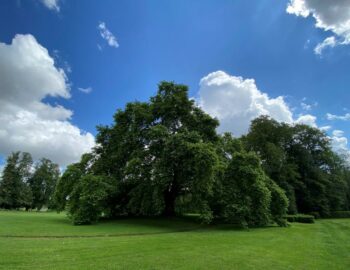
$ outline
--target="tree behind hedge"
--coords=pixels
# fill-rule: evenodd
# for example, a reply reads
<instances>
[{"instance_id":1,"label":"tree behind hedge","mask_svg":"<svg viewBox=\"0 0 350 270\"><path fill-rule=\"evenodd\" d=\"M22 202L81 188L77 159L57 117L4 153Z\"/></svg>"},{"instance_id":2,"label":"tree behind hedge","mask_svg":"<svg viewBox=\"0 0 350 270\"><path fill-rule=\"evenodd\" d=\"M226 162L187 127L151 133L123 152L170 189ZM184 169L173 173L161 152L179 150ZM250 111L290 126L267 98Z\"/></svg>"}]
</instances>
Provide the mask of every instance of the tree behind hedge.
<instances>
[{"instance_id":1,"label":"tree behind hedge","mask_svg":"<svg viewBox=\"0 0 350 270\"><path fill-rule=\"evenodd\" d=\"M284 123L280 123L266 116L262 116L253 121L248 134L242 138L248 150L257 152L263 161L263 167L265 171L271 179L275 180L278 185L285 190L290 202L289 212L293 213L297 212L304 213L316 212L322 216L328 216L332 211L347 208L347 194L348 186L344 172L347 171L342 160L332 151L329 137L323 132L316 128L304 125L289 125Z\"/></svg>"}]
</instances>

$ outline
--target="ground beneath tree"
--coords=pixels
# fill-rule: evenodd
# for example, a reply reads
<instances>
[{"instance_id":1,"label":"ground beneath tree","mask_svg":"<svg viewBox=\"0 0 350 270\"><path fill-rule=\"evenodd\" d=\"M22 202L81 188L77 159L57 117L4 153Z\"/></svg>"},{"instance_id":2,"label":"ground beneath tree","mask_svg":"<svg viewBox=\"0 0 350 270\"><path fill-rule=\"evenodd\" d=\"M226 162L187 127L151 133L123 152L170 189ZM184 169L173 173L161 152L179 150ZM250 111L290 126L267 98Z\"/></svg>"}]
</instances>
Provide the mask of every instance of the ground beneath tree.
<instances>
[{"instance_id":1,"label":"ground beneath tree","mask_svg":"<svg viewBox=\"0 0 350 270\"><path fill-rule=\"evenodd\" d=\"M163 219L124 219L102 223L91 226L72 226L64 215L53 213L40 213L10 212L0 211L0 269L244 269L349 269L350 263L350 219L341 219L319 220L314 224L293 224L288 228L273 227L248 230L240 230L231 228L227 226L200 226L196 223L190 221L178 219L169 220Z\"/></svg>"}]
</instances>

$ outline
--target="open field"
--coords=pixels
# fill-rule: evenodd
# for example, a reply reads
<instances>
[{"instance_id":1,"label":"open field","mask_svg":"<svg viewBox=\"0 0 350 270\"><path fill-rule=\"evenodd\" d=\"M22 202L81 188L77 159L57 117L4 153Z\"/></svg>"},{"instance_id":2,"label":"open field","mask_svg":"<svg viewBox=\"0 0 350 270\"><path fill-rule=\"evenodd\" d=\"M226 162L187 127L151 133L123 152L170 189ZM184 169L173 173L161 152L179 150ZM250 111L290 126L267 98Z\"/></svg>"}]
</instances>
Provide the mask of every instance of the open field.
<instances>
[{"instance_id":1,"label":"open field","mask_svg":"<svg viewBox=\"0 0 350 270\"><path fill-rule=\"evenodd\" d=\"M163 219L123 219L111 222L103 222L97 225L87 226L71 226L64 214L48 213L0 212L0 269L350 269L350 219L319 220L314 224L294 224L288 228L273 227L260 229L242 230L233 229L226 226L200 226L189 221L176 219L168 221Z\"/></svg>"}]
</instances>

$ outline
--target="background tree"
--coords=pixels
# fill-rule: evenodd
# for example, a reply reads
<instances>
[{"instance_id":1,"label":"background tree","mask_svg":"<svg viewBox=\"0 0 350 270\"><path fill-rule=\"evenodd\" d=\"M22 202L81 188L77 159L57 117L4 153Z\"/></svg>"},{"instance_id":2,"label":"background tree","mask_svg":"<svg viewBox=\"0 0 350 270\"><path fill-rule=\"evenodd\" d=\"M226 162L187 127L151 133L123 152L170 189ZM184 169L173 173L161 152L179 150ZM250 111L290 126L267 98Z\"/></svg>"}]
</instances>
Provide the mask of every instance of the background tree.
<instances>
[{"instance_id":1,"label":"background tree","mask_svg":"<svg viewBox=\"0 0 350 270\"><path fill-rule=\"evenodd\" d=\"M251 124L250 129L247 135L242 137L245 146L248 151L253 151L257 153L261 159L263 168L267 175L272 179L285 191L289 201L289 213L297 213L297 208L295 194L295 188L302 185L301 178L298 167L288 154L293 138L293 132L291 127L287 124L278 122L266 116L262 116L253 120Z\"/></svg>"},{"instance_id":2,"label":"background tree","mask_svg":"<svg viewBox=\"0 0 350 270\"><path fill-rule=\"evenodd\" d=\"M33 162L31 155L28 153L15 152L8 156L8 157L5 165L0 184L0 207L8 209L14 209L22 207L29 208L31 204L32 196L30 188L28 186L28 180L31 176L31 170Z\"/></svg>"},{"instance_id":3,"label":"background tree","mask_svg":"<svg viewBox=\"0 0 350 270\"><path fill-rule=\"evenodd\" d=\"M289 212L293 213L297 212L306 213L317 213L323 216L328 216L333 211L345 207L346 196L344 191L348 190L348 186L345 180L344 173L345 167L342 161L331 149L330 140L326 134L318 129L303 125L290 125L278 122L265 116L257 118L253 121L249 132L243 139L245 145L248 150L257 152L261 158L263 163L263 167L265 171L271 179L275 180L278 185L285 190L290 202Z\"/></svg>"},{"instance_id":4,"label":"background tree","mask_svg":"<svg viewBox=\"0 0 350 270\"><path fill-rule=\"evenodd\" d=\"M39 210L44 206L49 208L53 208L54 206L53 194L55 190L56 184L60 174L59 166L48 159L44 158L40 160L40 162L36 164L34 173L30 178L28 182L31 189L32 195L32 208Z\"/></svg>"}]
</instances>

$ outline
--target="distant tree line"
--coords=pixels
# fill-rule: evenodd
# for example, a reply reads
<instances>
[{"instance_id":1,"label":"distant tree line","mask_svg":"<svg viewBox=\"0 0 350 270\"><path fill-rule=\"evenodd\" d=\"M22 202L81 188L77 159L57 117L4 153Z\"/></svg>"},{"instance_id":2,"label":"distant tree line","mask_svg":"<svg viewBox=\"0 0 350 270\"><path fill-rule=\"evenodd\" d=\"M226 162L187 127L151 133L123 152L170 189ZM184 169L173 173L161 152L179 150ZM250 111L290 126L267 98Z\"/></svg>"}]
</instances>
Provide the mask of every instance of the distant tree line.
<instances>
[{"instance_id":1,"label":"distant tree line","mask_svg":"<svg viewBox=\"0 0 350 270\"><path fill-rule=\"evenodd\" d=\"M30 155L26 153L14 153L8 158L0 184L0 207L7 208L23 207L40 209L44 205L68 213L74 224L89 224L103 218L111 218L123 216L172 216L187 213L197 213L203 222L209 223L214 221L240 224L245 227L262 226L275 223L281 226L286 226L285 214L305 213L328 218L334 211L346 211L350 209L350 171L345 159L332 151L330 139L323 131L306 125L280 123L266 116L262 116L252 121L249 132L240 138L235 138L229 133L219 134L215 131L220 123L200 109L188 95L188 87L170 82L161 82L157 94L147 102L129 102L124 109L119 109L114 116L114 123L109 126L99 126L94 151L83 155L80 162L69 165L60 178L58 166L45 159L33 167Z\"/></svg>"},{"instance_id":2,"label":"distant tree line","mask_svg":"<svg viewBox=\"0 0 350 270\"><path fill-rule=\"evenodd\" d=\"M350 209L350 172L344 160L331 150L330 140L323 131L304 125L291 125L278 122L266 116L259 117L253 121L248 134L236 139L230 134L219 134L215 131L220 123L200 109L188 96L188 87L170 82L162 82L156 95L150 98L149 102L129 102L123 110L119 109L114 116L114 123L110 126L99 126L96 138L97 145L92 153L84 155L79 163L69 165L57 184L55 195L58 211L66 210L75 224L88 224L102 217L135 216L171 216L184 213L198 213L203 222L221 221L240 224L244 226L261 226L273 223L285 226L285 213L311 213L325 218L334 211Z\"/></svg>"},{"instance_id":3,"label":"distant tree line","mask_svg":"<svg viewBox=\"0 0 350 270\"><path fill-rule=\"evenodd\" d=\"M9 209L14 209L25 208L26 210L33 209L41 210L44 206L48 208L54 208L54 200L53 196L57 182L59 178L60 174L59 166L48 159L44 158L38 162L34 163L30 154L25 152L15 152L8 156L1 178L0 185L0 208Z\"/></svg>"}]
</instances>

